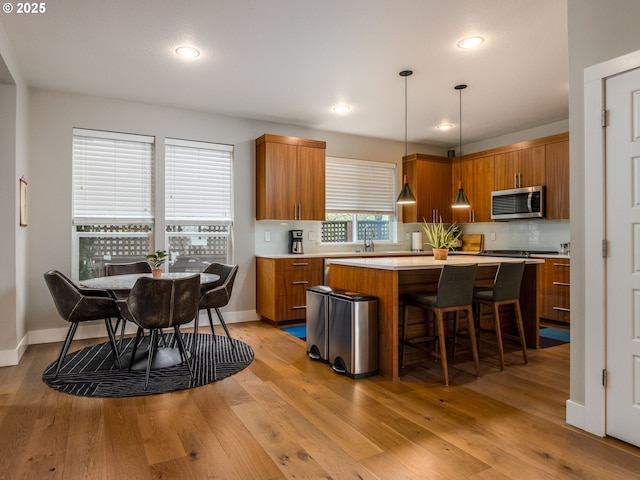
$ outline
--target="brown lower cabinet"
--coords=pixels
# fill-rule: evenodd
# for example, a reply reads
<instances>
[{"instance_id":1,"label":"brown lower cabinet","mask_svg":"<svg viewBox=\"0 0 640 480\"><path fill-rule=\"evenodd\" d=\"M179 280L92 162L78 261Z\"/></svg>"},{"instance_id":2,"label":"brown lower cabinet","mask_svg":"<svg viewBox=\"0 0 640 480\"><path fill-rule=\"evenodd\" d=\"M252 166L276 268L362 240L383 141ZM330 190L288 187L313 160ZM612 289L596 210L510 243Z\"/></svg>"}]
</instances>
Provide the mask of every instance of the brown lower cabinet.
<instances>
[{"instance_id":1,"label":"brown lower cabinet","mask_svg":"<svg viewBox=\"0 0 640 480\"><path fill-rule=\"evenodd\" d=\"M278 259L258 257L256 266L257 282L257 312L263 320L275 326L292 321L306 319L306 288L323 284L323 268L324 262L323 258L310 258L306 257L294 258L282 258Z\"/></svg>"},{"instance_id":2,"label":"brown lower cabinet","mask_svg":"<svg viewBox=\"0 0 640 480\"><path fill-rule=\"evenodd\" d=\"M539 283L539 315L541 320L549 320L569 324L570 320L570 258L546 258L544 264L540 266L538 281Z\"/></svg>"}]
</instances>

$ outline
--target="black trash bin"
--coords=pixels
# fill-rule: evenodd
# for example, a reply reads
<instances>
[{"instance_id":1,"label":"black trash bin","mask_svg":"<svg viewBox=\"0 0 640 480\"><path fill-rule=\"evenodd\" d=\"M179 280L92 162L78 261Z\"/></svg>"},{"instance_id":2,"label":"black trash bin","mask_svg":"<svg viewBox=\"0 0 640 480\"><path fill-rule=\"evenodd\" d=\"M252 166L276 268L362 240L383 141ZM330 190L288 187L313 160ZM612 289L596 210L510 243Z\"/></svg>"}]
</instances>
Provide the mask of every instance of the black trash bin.
<instances>
[{"instance_id":1,"label":"black trash bin","mask_svg":"<svg viewBox=\"0 0 640 480\"><path fill-rule=\"evenodd\" d=\"M342 291L329 294L329 359L334 371L345 374L353 378L362 378L374 375L378 372L378 301L377 297L354 292Z\"/></svg>"}]
</instances>

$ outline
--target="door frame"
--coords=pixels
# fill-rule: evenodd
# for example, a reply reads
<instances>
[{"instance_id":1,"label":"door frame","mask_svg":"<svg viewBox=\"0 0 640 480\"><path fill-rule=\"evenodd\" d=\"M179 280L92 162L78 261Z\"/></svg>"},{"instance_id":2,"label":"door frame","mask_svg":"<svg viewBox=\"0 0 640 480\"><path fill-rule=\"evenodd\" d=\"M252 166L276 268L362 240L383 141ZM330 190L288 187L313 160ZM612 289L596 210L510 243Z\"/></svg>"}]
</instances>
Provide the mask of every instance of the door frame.
<instances>
[{"instance_id":1,"label":"door frame","mask_svg":"<svg viewBox=\"0 0 640 480\"><path fill-rule=\"evenodd\" d=\"M567 401L567 423L600 436L606 436L606 390L602 384L602 373L606 366L606 268L605 260L602 256L602 241L605 237L606 226L605 203L606 199L605 182L605 150L606 144L605 131L601 124L601 113L606 104L605 91L606 79L640 67L640 50L584 69L584 136L585 160L584 211L585 224L584 255L585 288L584 295L584 342L582 352L578 353L582 358L584 381L584 406L572 401Z\"/></svg>"}]
</instances>

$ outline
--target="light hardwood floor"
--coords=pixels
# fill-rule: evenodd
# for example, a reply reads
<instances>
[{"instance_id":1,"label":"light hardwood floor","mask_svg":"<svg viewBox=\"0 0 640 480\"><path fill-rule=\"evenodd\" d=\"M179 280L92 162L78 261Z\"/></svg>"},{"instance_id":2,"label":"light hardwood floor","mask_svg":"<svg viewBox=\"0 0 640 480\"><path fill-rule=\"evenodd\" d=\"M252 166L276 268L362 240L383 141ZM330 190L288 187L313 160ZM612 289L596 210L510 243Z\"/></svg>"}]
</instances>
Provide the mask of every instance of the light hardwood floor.
<instances>
[{"instance_id":1,"label":"light hardwood floor","mask_svg":"<svg viewBox=\"0 0 640 480\"><path fill-rule=\"evenodd\" d=\"M567 425L564 420L568 395L569 345L530 352L530 364L524 366L517 347L507 354L507 372L499 372L496 355L486 346L481 351L482 378L475 378L473 364L461 350L450 366L451 386L442 385L440 365L429 361L407 367L399 383L376 378L353 380L335 373L326 365L307 359L303 341L263 323L230 324L232 335L253 346L256 358L246 370L219 382L191 390L162 395L122 399L79 398L50 390L41 380L42 371L56 356L61 344L29 346L19 366L0 368L0 479L146 479L150 478L201 479L435 479L507 480L512 479L640 479L640 450L615 440L595 437ZM92 342L74 342L73 349Z\"/></svg>"}]
</instances>

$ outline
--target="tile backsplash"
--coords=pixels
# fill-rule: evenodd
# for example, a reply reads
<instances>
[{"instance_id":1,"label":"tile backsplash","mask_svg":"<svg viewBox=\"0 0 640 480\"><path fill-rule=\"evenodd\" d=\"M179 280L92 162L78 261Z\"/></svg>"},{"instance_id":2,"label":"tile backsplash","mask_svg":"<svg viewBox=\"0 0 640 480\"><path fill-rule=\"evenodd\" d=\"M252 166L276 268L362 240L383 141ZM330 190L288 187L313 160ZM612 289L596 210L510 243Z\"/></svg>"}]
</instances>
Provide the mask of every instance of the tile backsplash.
<instances>
[{"instance_id":1,"label":"tile backsplash","mask_svg":"<svg viewBox=\"0 0 640 480\"><path fill-rule=\"evenodd\" d=\"M569 220L552 220L537 219L533 220L518 220L506 222L495 222L460 224L463 233L484 233L484 248L488 250L504 249L541 250L560 250L560 244L570 242ZM255 221L255 254L288 254L289 230L300 229L304 231L303 247L305 253L313 253L353 251L362 246L353 244L341 245L331 244L327 245L320 244L321 223L316 221ZM411 232L422 231L419 223L397 224L399 243L376 243L376 251L395 250L411 250Z\"/></svg>"}]
</instances>

